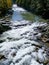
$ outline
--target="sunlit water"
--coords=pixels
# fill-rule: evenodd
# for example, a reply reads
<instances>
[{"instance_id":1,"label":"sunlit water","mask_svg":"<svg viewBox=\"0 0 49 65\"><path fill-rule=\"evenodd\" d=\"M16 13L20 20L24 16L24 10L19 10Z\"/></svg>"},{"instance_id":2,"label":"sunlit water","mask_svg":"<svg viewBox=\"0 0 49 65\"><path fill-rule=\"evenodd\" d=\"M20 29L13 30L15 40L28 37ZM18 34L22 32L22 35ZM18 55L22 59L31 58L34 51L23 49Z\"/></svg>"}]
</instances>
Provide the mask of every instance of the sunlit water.
<instances>
[{"instance_id":1,"label":"sunlit water","mask_svg":"<svg viewBox=\"0 0 49 65\"><path fill-rule=\"evenodd\" d=\"M23 20L23 16L22 18L21 13L22 12L26 11L22 8L18 7L15 5L13 9L14 12L13 13L12 20L9 22L11 22L10 26L12 29L3 33L0 38L0 40L3 40L5 42L0 43L0 55L4 55L5 59L4 57L0 62L0 65L44 65L44 62L47 61L46 52L45 48L42 46L40 42L37 42L37 39L41 37L41 34L37 28L40 27L44 27L48 24L44 23L38 23L40 22L30 23L30 21Z\"/></svg>"},{"instance_id":2,"label":"sunlit water","mask_svg":"<svg viewBox=\"0 0 49 65\"><path fill-rule=\"evenodd\" d=\"M12 21L17 21L15 20L20 21L23 19L19 12L15 11L14 10L12 17Z\"/></svg>"}]
</instances>

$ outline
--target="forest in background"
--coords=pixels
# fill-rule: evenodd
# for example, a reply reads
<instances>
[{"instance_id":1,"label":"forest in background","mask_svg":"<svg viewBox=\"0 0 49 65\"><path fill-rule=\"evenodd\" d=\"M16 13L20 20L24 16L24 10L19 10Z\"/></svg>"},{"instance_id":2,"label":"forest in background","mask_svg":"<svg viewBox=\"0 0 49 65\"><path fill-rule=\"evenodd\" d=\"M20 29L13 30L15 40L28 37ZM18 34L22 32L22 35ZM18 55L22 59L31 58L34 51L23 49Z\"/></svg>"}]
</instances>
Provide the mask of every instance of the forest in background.
<instances>
[{"instance_id":1,"label":"forest in background","mask_svg":"<svg viewBox=\"0 0 49 65\"><path fill-rule=\"evenodd\" d=\"M12 0L0 0L0 16L1 16L7 13L7 11L11 8L12 4Z\"/></svg>"},{"instance_id":2,"label":"forest in background","mask_svg":"<svg viewBox=\"0 0 49 65\"><path fill-rule=\"evenodd\" d=\"M17 5L22 7L29 11L38 15L43 15L41 16L47 19L49 19L49 0L0 0L0 14L3 13L4 15L7 11L12 5L12 3L16 3ZM4 11L5 11L5 12L4 13Z\"/></svg>"},{"instance_id":3,"label":"forest in background","mask_svg":"<svg viewBox=\"0 0 49 65\"><path fill-rule=\"evenodd\" d=\"M27 10L39 15L43 15L41 16L47 19L48 18L49 20L49 0L16 0L16 3L20 6L26 9L27 9Z\"/></svg>"}]
</instances>

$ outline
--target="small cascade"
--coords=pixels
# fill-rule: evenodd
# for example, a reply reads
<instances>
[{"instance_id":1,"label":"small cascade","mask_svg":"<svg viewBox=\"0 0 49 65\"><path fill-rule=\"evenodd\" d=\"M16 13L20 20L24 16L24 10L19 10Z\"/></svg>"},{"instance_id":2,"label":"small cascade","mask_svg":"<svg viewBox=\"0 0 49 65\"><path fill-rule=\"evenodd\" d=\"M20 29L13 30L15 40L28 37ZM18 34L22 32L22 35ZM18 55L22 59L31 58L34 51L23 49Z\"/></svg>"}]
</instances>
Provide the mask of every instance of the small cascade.
<instances>
[{"instance_id":1,"label":"small cascade","mask_svg":"<svg viewBox=\"0 0 49 65\"><path fill-rule=\"evenodd\" d=\"M46 52L46 48L41 44L44 44L40 41L39 43L38 41L41 37L42 33L40 32L42 27L44 29L47 25L47 23L40 22L36 22L32 23L29 21L23 20L20 14L20 12L24 12L25 10L24 9L17 6L18 5L13 5L12 9L13 7L12 11L13 9L13 14L11 22L9 26L11 27L11 30L9 30L3 33L0 38L0 41L2 41L2 43L0 43L0 65L47 65L48 61L47 55ZM40 31L39 29L40 27Z\"/></svg>"}]
</instances>

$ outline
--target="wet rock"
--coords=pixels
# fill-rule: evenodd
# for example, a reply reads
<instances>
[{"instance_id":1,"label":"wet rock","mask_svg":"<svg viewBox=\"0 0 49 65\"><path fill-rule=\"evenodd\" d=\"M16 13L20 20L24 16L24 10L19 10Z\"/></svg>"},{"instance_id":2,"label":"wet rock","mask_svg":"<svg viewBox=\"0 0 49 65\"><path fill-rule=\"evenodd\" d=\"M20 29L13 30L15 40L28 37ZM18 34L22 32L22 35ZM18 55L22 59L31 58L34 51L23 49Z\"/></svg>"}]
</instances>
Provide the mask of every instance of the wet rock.
<instances>
[{"instance_id":1,"label":"wet rock","mask_svg":"<svg viewBox=\"0 0 49 65\"><path fill-rule=\"evenodd\" d=\"M49 65L49 63L47 64L48 65Z\"/></svg>"},{"instance_id":2,"label":"wet rock","mask_svg":"<svg viewBox=\"0 0 49 65\"><path fill-rule=\"evenodd\" d=\"M38 33L36 36L38 37L36 38L44 42L45 43L49 43L49 24L46 25L42 26L38 26L35 31L36 31L37 29ZM41 33L41 34L40 35L40 33Z\"/></svg>"},{"instance_id":3,"label":"wet rock","mask_svg":"<svg viewBox=\"0 0 49 65\"><path fill-rule=\"evenodd\" d=\"M38 40L40 40L42 35L41 33L38 33L36 36Z\"/></svg>"},{"instance_id":4,"label":"wet rock","mask_svg":"<svg viewBox=\"0 0 49 65\"><path fill-rule=\"evenodd\" d=\"M49 41L49 39L48 39L45 37L41 37L41 40L46 43L47 42Z\"/></svg>"},{"instance_id":5,"label":"wet rock","mask_svg":"<svg viewBox=\"0 0 49 65\"><path fill-rule=\"evenodd\" d=\"M46 30L44 26L40 26L42 27L37 27L37 29L41 32L45 32Z\"/></svg>"},{"instance_id":6,"label":"wet rock","mask_svg":"<svg viewBox=\"0 0 49 65\"><path fill-rule=\"evenodd\" d=\"M49 57L49 47L46 51L47 55L48 59Z\"/></svg>"},{"instance_id":7,"label":"wet rock","mask_svg":"<svg viewBox=\"0 0 49 65\"><path fill-rule=\"evenodd\" d=\"M0 40L0 43L4 42L6 40Z\"/></svg>"},{"instance_id":8,"label":"wet rock","mask_svg":"<svg viewBox=\"0 0 49 65\"><path fill-rule=\"evenodd\" d=\"M1 20L0 18L0 22L5 20L3 17Z\"/></svg>"},{"instance_id":9,"label":"wet rock","mask_svg":"<svg viewBox=\"0 0 49 65\"><path fill-rule=\"evenodd\" d=\"M9 22L9 20L5 20L5 22Z\"/></svg>"},{"instance_id":10,"label":"wet rock","mask_svg":"<svg viewBox=\"0 0 49 65\"><path fill-rule=\"evenodd\" d=\"M44 34L42 34L41 39L43 42L48 43L49 43L49 33L48 35ZM46 32L45 31L45 33L46 33Z\"/></svg>"},{"instance_id":11,"label":"wet rock","mask_svg":"<svg viewBox=\"0 0 49 65\"><path fill-rule=\"evenodd\" d=\"M13 10L11 8L9 11L8 9L8 14L12 15L13 14Z\"/></svg>"},{"instance_id":12,"label":"wet rock","mask_svg":"<svg viewBox=\"0 0 49 65\"><path fill-rule=\"evenodd\" d=\"M0 60L5 59L7 58L3 55L0 55Z\"/></svg>"},{"instance_id":13,"label":"wet rock","mask_svg":"<svg viewBox=\"0 0 49 65\"><path fill-rule=\"evenodd\" d=\"M36 32L32 34L36 35L39 34L37 33L39 32Z\"/></svg>"},{"instance_id":14,"label":"wet rock","mask_svg":"<svg viewBox=\"0 0 49 65\"><path fill-rule=\"evenodd\" d=\"M49 62L49 60L46 60L44 63L44 65L47 65Z\"/></svg>"},{"instance_id":15,"label":"wet rock","mask_svg":"<svg viewBox=\"0 0 49 65\"><path fill-rule=\"evenodd\" d=\"M1 22L0 27L0 34L4 33L3 32L8 30L12 28L6 25L3 25Z\"/></svg>"}]
</instances>

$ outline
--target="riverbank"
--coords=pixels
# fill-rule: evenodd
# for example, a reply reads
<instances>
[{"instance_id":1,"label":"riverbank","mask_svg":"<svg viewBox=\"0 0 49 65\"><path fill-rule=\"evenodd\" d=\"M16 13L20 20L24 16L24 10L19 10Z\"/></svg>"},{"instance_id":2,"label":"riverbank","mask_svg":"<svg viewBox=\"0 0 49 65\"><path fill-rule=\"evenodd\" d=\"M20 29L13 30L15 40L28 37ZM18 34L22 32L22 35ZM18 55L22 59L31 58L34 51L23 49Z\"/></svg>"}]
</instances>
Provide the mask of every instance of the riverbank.
<instances>
[{"instance_id":1,"label":"riverbank","mask_svg":"<svg viewBox=\"0 0 49 65\"><path fill-rule=\"evenodd\" d=\"M4 16L0 18L0 34L1 34L6 31L11 29L9 25L10 24L11 16L13 15L9 14L11 15L8 14L7 16Z\"/></svg>"}]
</instances>

